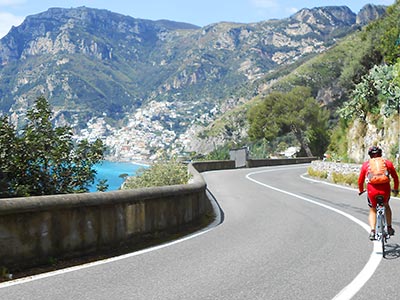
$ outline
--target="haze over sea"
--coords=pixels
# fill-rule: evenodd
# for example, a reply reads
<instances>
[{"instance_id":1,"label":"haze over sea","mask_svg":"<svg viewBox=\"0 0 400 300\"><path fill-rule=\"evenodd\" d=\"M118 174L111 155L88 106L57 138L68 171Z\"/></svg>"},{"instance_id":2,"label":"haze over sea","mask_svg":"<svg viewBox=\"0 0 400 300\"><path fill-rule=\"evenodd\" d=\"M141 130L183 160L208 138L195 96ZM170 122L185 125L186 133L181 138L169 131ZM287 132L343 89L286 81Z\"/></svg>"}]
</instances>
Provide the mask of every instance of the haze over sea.
<instances>
[{"instance_id":1,"label":"haze over sea","mask_svg":"<svg viewBox=\"0 0 400 300\"><path fill-rule=\"evenodd\" d=\"M128 176L134 176L138 170L145 165L138 164L131 162L121 162L103 161L102 163L95 166L97 172L96 179L94 185L90 188L90 192L97 192L96 186L99 180L103 179L107 180L108 187L107 191L113 191L118 190L123 182L123 178L120 177L121 174L128 174Z\"/></svg>"}]
</instances>

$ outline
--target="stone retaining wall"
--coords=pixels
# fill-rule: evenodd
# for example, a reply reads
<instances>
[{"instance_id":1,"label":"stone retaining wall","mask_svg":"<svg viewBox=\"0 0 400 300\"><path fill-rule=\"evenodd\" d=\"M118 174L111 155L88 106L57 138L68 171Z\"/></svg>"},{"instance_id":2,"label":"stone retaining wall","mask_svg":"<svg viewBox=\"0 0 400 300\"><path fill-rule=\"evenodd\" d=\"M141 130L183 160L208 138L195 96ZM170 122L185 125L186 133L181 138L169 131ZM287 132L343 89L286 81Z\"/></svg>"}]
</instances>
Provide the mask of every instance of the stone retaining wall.
<instances>
[{"instance_id":1,"label":"stone retaining wall","mask_svg":"<svg viewBox=\"0 0 400 300\"><path fill-rule=\"evenodd\" d=\"M292 158L272 159L248 159L246 163L246 167L251 168L255 167L270 166L285 165L296 164L309 163L318 159L317 157L302 157L298 158Z\"/></svg>"},{"instance_id":2,"label":"stone retaining wall","mask_svg":"<svg viewBox=\"0 0 400 300\"><path fill-rule=\"evenodd\" d=\"M326 171L328 175L327 179L331 181L332 179L332 175L333 173L344 174L359 174L361 166L361 164L342 163L332 162L323 161L319 160L316 160L311 162L311 168L312 168L317 171Z\"/></svg>"}]
</instances>

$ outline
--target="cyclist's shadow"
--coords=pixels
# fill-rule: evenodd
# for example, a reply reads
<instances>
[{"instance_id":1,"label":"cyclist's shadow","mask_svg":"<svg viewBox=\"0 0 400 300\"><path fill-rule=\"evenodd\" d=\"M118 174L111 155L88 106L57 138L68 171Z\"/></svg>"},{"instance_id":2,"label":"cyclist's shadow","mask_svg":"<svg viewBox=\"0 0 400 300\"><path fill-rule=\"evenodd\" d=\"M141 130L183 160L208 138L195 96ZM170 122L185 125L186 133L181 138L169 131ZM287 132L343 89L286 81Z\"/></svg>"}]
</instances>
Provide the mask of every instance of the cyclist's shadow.
<instances>
[{"instance_id":1,"label":"cyclist's shadow","mask_svg":"<svg viewBox=\"0 0 400 300\"><path fill-rule=\"evenodd\" d=\"M385 258L388 259L396 259L400 258L400 246L399 244L391 243L390 242L385 245L385 254L386 252Z\"/></svg>"}]
</instances>

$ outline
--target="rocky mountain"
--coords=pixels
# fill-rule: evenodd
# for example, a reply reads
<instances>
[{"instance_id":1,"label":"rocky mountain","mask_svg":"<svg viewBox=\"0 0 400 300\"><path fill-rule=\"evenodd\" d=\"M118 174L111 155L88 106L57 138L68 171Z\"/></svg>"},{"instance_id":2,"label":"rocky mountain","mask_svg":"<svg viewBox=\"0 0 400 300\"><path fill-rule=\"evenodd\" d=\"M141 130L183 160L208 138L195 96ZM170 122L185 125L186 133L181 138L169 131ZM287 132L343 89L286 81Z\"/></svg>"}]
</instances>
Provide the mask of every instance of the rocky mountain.
<instances>
[{"instance_id":1,"label":"rocky mountain","mask_svg":"<svg viewBox=\"0 0 400 300\"><path fill-rule=\"evenodd\" d=\"M356 18L356 23L362 25L366 25L372 21L384 15L386 10L386 6L377 6L369 4L366 4L360 11L357 15Z\"/></svg>"},{"instance_id":2,"label":"rocky mountain","mask_svg":"<svg viewBox=\"0 0 400 300\"><path fill-rule=\"evenodd\" d=\"M285 19L246 24L220 22L200 28L194 25L164 20L154 21L139 19L103 10L82 7L69 9L52 8L45 12L27 17L20 26L12 28L8 34L0 40L0 113L10 115L16 124L23 122L25 113L37 96L44 95L50 102L56 114L55 121L59 124L68 124L74 127L79 137L102 137L111 148L110 154L119 159L148 159L161 148L178 153L185 151L197 129L207 125L217 117L235 107L239 103L246 102L257 94L257 82L278 68L298 63L326 50L343 37L382 15L386 9L381 6L367 5L357 15L345 6L333 6L304 9Z\"/></svg>"}]
</instances>

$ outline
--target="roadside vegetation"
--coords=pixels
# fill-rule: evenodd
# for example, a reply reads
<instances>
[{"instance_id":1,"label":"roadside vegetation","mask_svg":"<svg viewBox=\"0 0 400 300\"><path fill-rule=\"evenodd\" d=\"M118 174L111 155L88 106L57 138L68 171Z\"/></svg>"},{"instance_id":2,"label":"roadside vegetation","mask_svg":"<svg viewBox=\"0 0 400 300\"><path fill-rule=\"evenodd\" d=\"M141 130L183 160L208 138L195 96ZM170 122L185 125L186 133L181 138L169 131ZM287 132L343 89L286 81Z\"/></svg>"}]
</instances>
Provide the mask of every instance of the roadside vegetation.
<instances>
[{"instance_id":1,"label":"roadside vegetation","mask_svg":"<svg viewBox=\"0 0 400 300\"><path fill-rule=\"evenodd\" d=\"M317 170L311 167L309 167L307 171L308 171L308 174L312 177L318 178L320 179L324 179L324 180L328 178L328 173L327 171L323 171Z\"/></svg>"},{"instance_id":2,"label":"roadside vegetation","mask_svg":"<svg viewBox=\"0 0 400 300\"><path fill-rule=\"evenodd\" d=\"M328 126L329 112L320 106L312 96L310 88L298 86L294 88L288 93L274 92L265 97L260 103L254 106L249 110L248 115L250 126L248 133L251 140L256 141L264 138L266 142L270 142L290 133L301 147L306 156L310 157L323 154L328 144Z\"/></svg>"},{"instance_id":3,"label":"roadside vegetation","mask_svg":"<svg viewBox=\"0 0 400 300\"><path fill-rule=\"evenodd\" d=\"M353 173L347 174L333 172L332 175L332 179L333 183L339 184L343 184L348 185L354 187L358 187L358 174Z\"/></svg>"},{"instance_id":4,"label":"roadside vegetation","mask_svg":"<svg viewBox=\"0 0 400 300\"><path fill-rule=\"evenodd\" d=\"M16 128L10 123L8 115L0 118L0 198L13 197L20 197L74 193L88 192L89 188L94 182L96 172L93 165L102 161L105 147L99 139L91 144L86 139L75 144L71 127L54 127L52 123L52 113L48 101L43 97L38 97L32 109L28 110L26 118L26 125L22 128ZM99 189L105 190L107 182L103 181Z\"/></svg>"},{"instance_id":5,"label":"roadside vegetation","mask_svg":"<svg viewBox=\"0 0 400 300\"><path fill-rule=\"evenodd\" d=\"M187 165L177 161L173 160L168 161L164 160L164 161L157 162L147 168L142 167L136 172L136 176L130 177L127 178L122 187L123 190L130 189L159 186L186 184L188 183L191 177L190 173L188 172Z\"/></svg>"},{"instance_id":6,"label":"roadside vegetation","mask_svg":"<svg viewBox=\"0 0 400 300\"><path fill-rule=\"evenodd\" d=\"M335 154L340 157L347 157L347 147L343 147L344 137L355 122L359 123L357 137L364 137L367 131L367 127L372 125L386 134L389 134L389 127L396 119L400 118L400 24L398 21L400 17L400 1L396 1L394 5L388 7L386 16L368 25L362 35L362 45L361 49L364 54L361 62L368 62L369 68L359 72L357 77L354 78L354 88L350 91L350 96L337 111L341 121L333 132L331 142L328 151ZM390 140L391 149L387 149L386 153L388 158L394 160L396 156L399 143L394 140Z\"/></svg>"}]
</instances>

